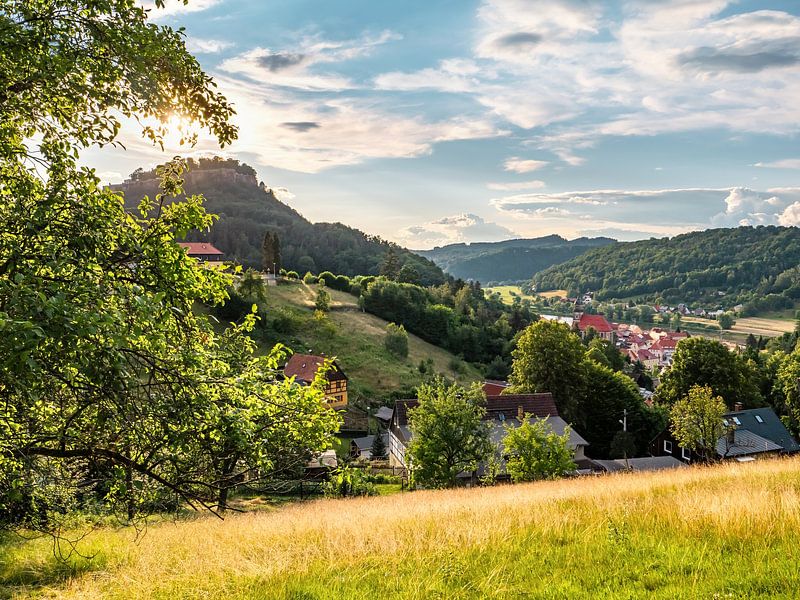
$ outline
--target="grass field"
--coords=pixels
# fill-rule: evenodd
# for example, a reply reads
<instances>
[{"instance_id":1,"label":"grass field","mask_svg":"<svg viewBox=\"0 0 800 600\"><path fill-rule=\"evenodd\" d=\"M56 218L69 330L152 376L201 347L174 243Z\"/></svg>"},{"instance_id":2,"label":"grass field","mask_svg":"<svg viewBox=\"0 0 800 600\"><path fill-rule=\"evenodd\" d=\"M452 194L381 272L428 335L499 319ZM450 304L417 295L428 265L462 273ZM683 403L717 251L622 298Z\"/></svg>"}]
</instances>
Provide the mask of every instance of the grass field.
<instances>
[{"instance_id":1,"label":"grass field","mask_svg":"<svg viewBox=\"0 0 800 600\"><path fill-rule=\"evenodd\" d=\"M91 598L216 598L321 599L534 598L538 599L653 598L658 599L709 598L796 598L800 583L798 532L800 528L800 460L794 459L684 469L668 472L622 475L481 489L403 493L368 499L320 500L218 520L212 517L153 526L137 541L128 529L105 529L94 532L80 546L83 553L96 555L90 560L73 557L67 566L54 561L48 541L7 541L0 549L0 581L6 597Z\"/></svg>"},{"instance_id":2,"label":"grass field","mask_svg":"<svg viewBox=\"0 0 800 600\"><path fill-rule=\"evenodd\" d=\"M730 330L723 332L725 338L743 343L749 335L769 337L776 337L788 332L794 331L795 322L791 320L774 318L758 317L749 317L745 318L737 318L734 327ZM692 333L714 338L719 337L720 330L715 320L692 317L682 317L682 327Z\"/></svg>"},{"instance_id":3,"label":"grass field","mask_svg":"<svg viewBox=\"0 0 800 600\"><path fill-rule=\"evenodd\" d=\"M525 294L519 286L509 285L504 286L497 286L486 288L486 293L499 293L503 302L508 304L512 304L515 296L533 301L536 301L540 297L546 298L559 297L567 297L567 290L554 290L540 293L532 296Z\"/></svg>"},{"instance_id":4,"label":"grass field","mask_svg":"<svg viewBox=\"0 0 800 600\"><path fill-rule=\"evenodd\" d=\"M267 288L267 310L279 311L287 317L288 331L279 339L296 352L310 351L336 357L350 380L350 387L355 394L370 398L385 396L393 391L414 388L422 378L417 368L421 360L432 359L435 371L457 379L462 383L481 380L481 374L475 368L443 349L424 341L416 336L409 334L409 354L407 358L399 358L389 353L384 346L385 330L387 322L373 315L361 312L354 296L328 288L331 298L331 311L323 321L315 320L313 308L317 291L316 287L299 283Z\"/></svg>"}]
</instances>

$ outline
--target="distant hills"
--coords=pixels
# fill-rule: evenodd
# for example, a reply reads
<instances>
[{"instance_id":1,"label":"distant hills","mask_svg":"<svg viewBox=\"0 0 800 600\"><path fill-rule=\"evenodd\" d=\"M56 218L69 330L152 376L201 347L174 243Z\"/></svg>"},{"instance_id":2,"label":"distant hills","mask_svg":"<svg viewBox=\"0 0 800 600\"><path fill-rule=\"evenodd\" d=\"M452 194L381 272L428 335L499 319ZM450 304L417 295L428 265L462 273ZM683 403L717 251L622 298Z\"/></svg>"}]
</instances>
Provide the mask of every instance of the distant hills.
<instances>
[{"instance_id":1,"label":"distant hills","mask_svg":"<svg viewBox=\"0 0 800 600\"><path fill-rule=\"evenodd\" d=\"M208 241L245 266L260 268L262 240L267 229L277 232L280 238L284 269L298 271L301 276L307 271L318 273L326 271L349 276L377 274L386 254L392 249L398 257L398 266L412 265L418 276L417 282L426 285L440 284L447 279L442 270L432 262L397 245L339 223L312 223L291 207L279 200L270 188L258 182L254 168L232 159L203 158L198 161L191 160L184 187L187 194L204 194L206 209L220 217L209 232L191 232L186 241ZM126 207L135 208L144 195L154 196L159 190L155 172L137 169L125 183L110 187L124 193Z\"/></svg>"},{"instance_id":2,"label":"distant hills","mask_svg":"<svg viewBox=\"0 0 800 600\"><path fill-rule=\"evenodd\" d=\"M571 293L593 291L597 300L625 300L631 298L663 299L667 303L710 301L729 307L739 303L746 304L750 313L791 308L800 297L800 227L759 226L718 229L693 232L669 238L619 243L591 250L576 258L537 273L532 279L537 290L566 289Z\"/></svg>"},{"instance_id":3,"label":"distant hills","mask_svg":"<svg viewBox=\"0 0 800 600\"><path fill-rule=\"evenodd\" d=\"M528 239L517 239L498 242L453 244L424 251L416 251L419 255L431 260L452 276L464 279L478 280L483 283L528 280L536 273L551 266L570 260L592 249L614 244L615 240L608 238L580 238L568 241L557 234L543 237Z\"/></svg>"}]
</instances>

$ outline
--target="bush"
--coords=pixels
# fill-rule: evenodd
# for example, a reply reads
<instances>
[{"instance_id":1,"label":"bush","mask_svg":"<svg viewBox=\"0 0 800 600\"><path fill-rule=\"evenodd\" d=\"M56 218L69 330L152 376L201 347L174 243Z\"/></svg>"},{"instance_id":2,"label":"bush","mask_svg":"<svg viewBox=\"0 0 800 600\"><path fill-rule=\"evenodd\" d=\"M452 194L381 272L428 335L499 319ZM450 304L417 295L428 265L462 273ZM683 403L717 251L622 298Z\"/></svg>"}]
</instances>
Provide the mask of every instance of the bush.
<instances>
[{"instance_id":1,"label":"bush","mask_svg":"<svg viewBox=\"0 0 800 600\"><path fill-rule=\"evenodd\" d=\"M289 271L285 273L287 278L296 280L299 279L299 274L295 271Z\"/></svg>"},{"instance_id":2,"label":"bush","mask_svg":"<svg viewBox=\"0 0 800 600\"><path fill-rule=\"evenodd\" d=\"M324 487L324 493L326 497L335 498L376 495L377 491L372 483L368 481L367 475L363 470L351 468L347 466L342 466L332 473L330 479L326 483Z\"/></svg>"},{"instance_id":3,"label":"bush","mask_svg":"<svg viewBox=\"0 0 800 600\"><path fill-rule=\"evenodd\" d=\"M309 271L305 274L303 278L303 282L307 284L315 284L318 282L318 278Z\"/></svg>"},{"instance_id":4,"label":"bush","mask_svg":"<svg viewBox=\"0 0 800 600\"><path fill-rule=\"evenodd\" d=\"M397 325L394 323L389 323L386 328L385 347L391 354L403 358L408 356L408 335L403 325Z\"/></svg>"}]
</instances>

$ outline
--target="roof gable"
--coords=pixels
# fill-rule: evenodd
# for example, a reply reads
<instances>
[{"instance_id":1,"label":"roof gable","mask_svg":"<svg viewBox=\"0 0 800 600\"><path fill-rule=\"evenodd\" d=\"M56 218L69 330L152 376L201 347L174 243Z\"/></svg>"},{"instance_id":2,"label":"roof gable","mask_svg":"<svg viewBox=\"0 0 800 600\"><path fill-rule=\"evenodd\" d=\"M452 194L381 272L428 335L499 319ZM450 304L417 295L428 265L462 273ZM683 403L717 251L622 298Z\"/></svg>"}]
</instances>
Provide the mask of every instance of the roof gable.
<instances>
[{"instance_id":1,"label":"roof gable","mask_svg":"<svg viewBox=\"0 0 800 600\"><path fill-rule=\"evenodd\" d=\"M599 333L609 333L613 331L613 328L603 315L599 315L583 313L578 322L578 329L583 332L585 331L590 327L594 329Z\"/></svg>"},{"instance_id":2,"label":"roof gable","mask_svg":"<svg viewBox=\"0 0 800 600\"><path fill-rule=\"evenodd\" d=\"M290 357L285 366L283 372L286 377L295 377L296 380L309 383L313 381L317 372L325 363L327 357L307 354L295 354ZM327 379L347 379L337 364L333 362L332 366L326 375Z\"/></svg>"},{"instance_id":3,"label":"roof gable","mask_svg":"<svg viewBox=\"0 0 800 600\"><path fill-rule=\"evenodd\" d=\"M739 430L745 429L760 437L770 441L779 446L786 452L792 453L800 451L800 445L789 432L775 412L769 407L728 412L723 416ZM739 420L739 424L733 422L734 417Z\"/></svg>"},{"instance_id":4,"label":"roof gable","mask_svg":"<svg viewBox=\"0 0 800 600\"><path fill-rule=\"evenodd\" d=\"M209 243L201 242L179 242L178 245L187 250L187 254L192 255L217 255L222 256L224 253Z\"/></svg>"}]
</instances>

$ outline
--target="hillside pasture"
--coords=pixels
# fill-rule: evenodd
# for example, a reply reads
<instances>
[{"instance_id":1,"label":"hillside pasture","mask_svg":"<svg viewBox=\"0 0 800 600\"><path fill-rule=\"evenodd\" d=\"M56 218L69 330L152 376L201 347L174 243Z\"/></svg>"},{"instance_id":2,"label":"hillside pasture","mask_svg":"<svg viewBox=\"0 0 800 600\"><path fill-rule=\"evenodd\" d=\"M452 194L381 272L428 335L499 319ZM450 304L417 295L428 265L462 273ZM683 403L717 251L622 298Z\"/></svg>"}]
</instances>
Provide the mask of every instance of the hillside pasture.
<instances>
[{"instance_id":1,"label":"hillside pasture","mask_svg":"<svg viewBox=\"0 0 800 600\"><path fill-rule=\"evenodd\" d=\"M138 539L129 528L104 528L93 532L77 546L86 559L74 554L65 564L54 560L50 541L5 538L0 549L0 581L6 597L91 598L267 598L279 600L470 598L533 599L618 598L688 599L693 598L793 598L800 587L800 547L795 543L800 525L800 459L780 459L651 473L623 474L511 486L404 493L374 498L312 501L260 512L153 525Z\"/></svg>"},{"instance_id":2,"label":"hillside pasture","mask_svg":"<svg viewBox=\"0 0 800 600\"><path fill-rule=\"evenodd\" d=\"M276 286L267 288L267 316L280 314L284 331L263 344L265 350L278 340L297 352L323 353L328 356L335 356L350 380L352 397L379 398L400 390L408 391L417 386L423 377L418 368L421 361L432 360L434 371L456 379L463 384L481 380L482 375L476 368L443 349L429 343L410 333L408 357L397 357L388 352L384 345L387 322L358 308L357 299L350 294L326 288L331 297L330 311L322 320L314 317L314 303L318 287L298 282L293 284Z\"/></svg>"}]
</instances>

